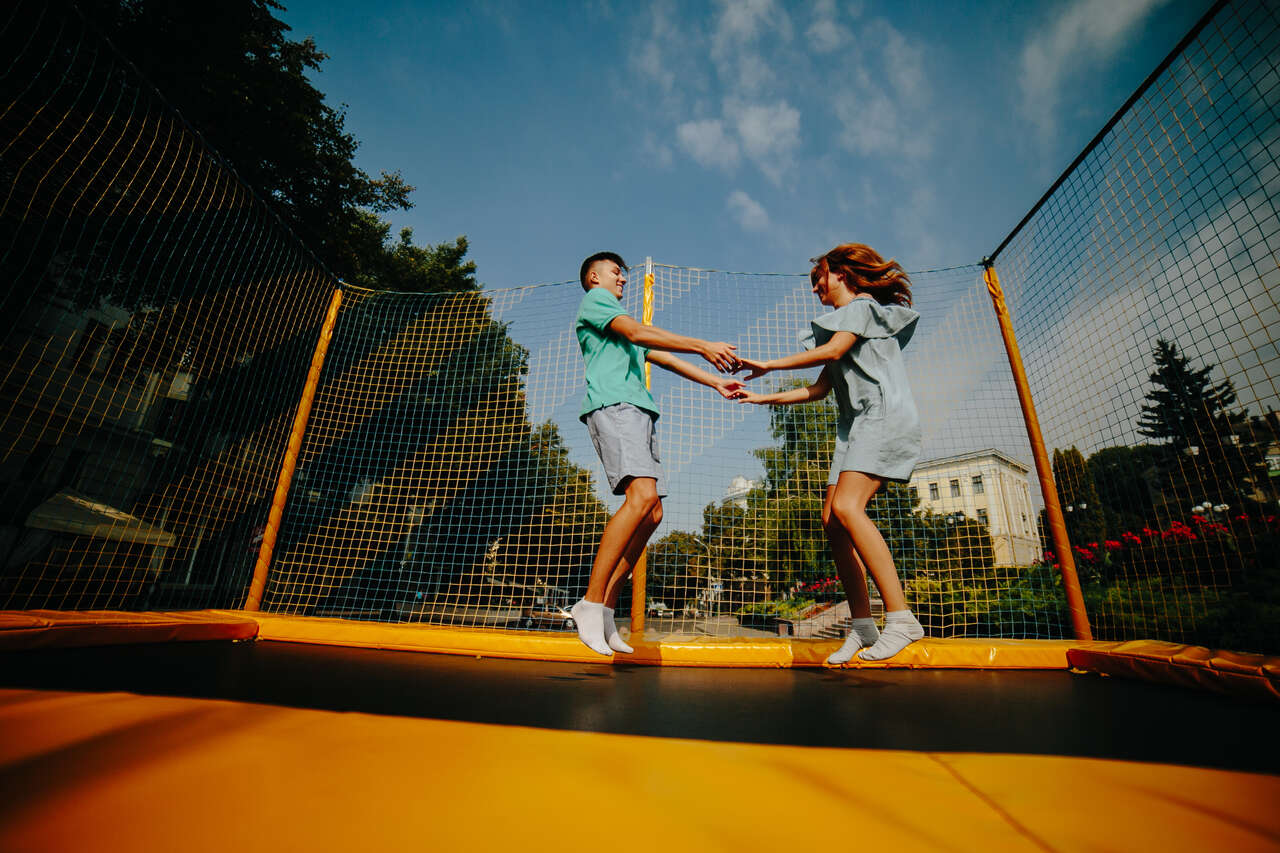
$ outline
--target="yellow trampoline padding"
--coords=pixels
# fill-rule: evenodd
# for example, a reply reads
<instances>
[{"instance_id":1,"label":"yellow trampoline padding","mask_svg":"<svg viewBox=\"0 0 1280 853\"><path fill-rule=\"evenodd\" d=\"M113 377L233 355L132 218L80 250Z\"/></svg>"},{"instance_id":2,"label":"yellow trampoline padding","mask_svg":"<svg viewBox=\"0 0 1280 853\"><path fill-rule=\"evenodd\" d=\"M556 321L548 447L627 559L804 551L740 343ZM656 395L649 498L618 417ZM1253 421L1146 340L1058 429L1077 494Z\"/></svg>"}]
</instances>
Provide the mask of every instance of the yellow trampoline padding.
<instances>
[{"instance_id":1,"label":"yellow trampoline padding","mask_svg":"<svg viewBox=\"0 0 1280 853\"><path fill-rule=\"evenodd\" d=\"M153 612L32 610L28 611L0 611L0 650L9 650L111 645L137 643L250 639L258 634L257 622L247 616L230 611Z\"/></svg>"},{"instance_id":2,"label":"yellow trampoline padding","mask_svg":"<svg viewBox=\"0 0 1280 853\"><path fill-rule=\"evenodd\" d=\"M1280 700L1280 657L1216 650L1203 647L1151 640L1107 643L1081 643L1067 654L1072 667L1105 674L1210 690L1230 695L1275 701Z\"/></svg>"},{"instance_id":3,"label":"yellow trampoline padding","mask_svg":"<svg viewBox=\"0 0 1280 853\"><path fill-rule=\"evenodd\" d=\"M837 749L713 742L535 729L181 698L0 689L0 763L9 793L0 803L0 850L188 851L381 850L555 851L608 848L621 836L661 850L744 851L855 844L865 849L1023 851L1099 849L1140 851L1273 850L1280 841L1280 777L1165 765L1054 757Z\"/></svg>"},{"instance_id":4,"label":"yellow trampoline padding","mask_svg":"<svg viewBox=\"0 0 1280 853\"><path fill-rule=\"evenodd\" d=\"M414 624L362 622L342 619L253 613L259 624L259 638L266 640L419 651L476 656L575 662L651 664L686 666L759 667L819 666L843 641L781 638L724 638L679 634L631 640L636 653L608 658L587 650L572 633L459 628ZM1072 641L977 639L927 639L913 644L891 660L872 663L853 661L848 667L1018 668L1067 669L1067 651L1078 644Z\"/></svg>"}]
</instances>

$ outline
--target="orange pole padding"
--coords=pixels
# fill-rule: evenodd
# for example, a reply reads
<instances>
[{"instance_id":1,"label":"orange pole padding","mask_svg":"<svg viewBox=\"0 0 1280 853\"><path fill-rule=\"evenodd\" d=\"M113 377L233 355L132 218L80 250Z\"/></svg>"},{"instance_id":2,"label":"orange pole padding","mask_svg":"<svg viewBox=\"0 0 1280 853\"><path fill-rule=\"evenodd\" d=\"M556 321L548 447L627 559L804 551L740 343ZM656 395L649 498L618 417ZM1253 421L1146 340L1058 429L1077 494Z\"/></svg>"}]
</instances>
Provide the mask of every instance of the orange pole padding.
<instances>
[{"instance_id":1,"label":"orange pole padding","mask_svg":"<svg viewBox=\"0 0 1280 853\"><path fill-rule=\"evenodd\" d=\"M298 408L274 495L248 594L243 609L247 611L259 611L264 593L271 559L282 519L283 511L290 488L322 368L332 336L342 298L342 288L336 288L333 294L313 356Z\"/></svg>"},{"instance_id":2,"label":"orange pole padding","mask_svg":"<svg viewBox=\"0 0 1280 853\"><path fill-rule=\"evenodd\" d=\"M641 554L632 570L631 632L634 637L643 633L645 628L647 562L647 547ZM652 259L646 257L643 294L642 325L652 326L654 309L654 279ZM646 388L651 387L650 365L646 360L645 367L645 380Z\"/></svg>"},{"instance_id":3,"label":"orange pole padding","mask_svg":"<svg viewBox=\"0 0 1280 853\"><path fill-rule=\"evenodd\" d=\"M1025 423L1044 500L1051 540L1059 558L1063 583L1075 638L1082 641L1093 639L1076 568L1043 437L1004 295L994 265L987 260L984 264L984 277L1000 327Z\"/></svg>"}]
</instances>

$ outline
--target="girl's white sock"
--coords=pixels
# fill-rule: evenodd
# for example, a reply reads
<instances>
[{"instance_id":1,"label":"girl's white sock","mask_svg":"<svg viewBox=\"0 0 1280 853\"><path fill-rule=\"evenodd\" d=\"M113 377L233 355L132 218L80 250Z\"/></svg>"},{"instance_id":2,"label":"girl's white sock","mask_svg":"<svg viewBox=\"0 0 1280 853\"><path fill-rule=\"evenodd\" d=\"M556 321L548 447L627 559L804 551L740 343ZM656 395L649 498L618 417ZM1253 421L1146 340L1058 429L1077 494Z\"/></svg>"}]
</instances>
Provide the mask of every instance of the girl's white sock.
<instances>
[{"instance_id":1,"label":"girl's white sock","mask_svg":"<svg viewBox=\"0 0 1280 853\"><path fill-rule=\"evenodd\" d=\"M879 638L880 634L876 627L874 619L870 617L853 618L851 631L841 648L827 658L826 663L835 665L847 663L860 648L873 645Z\"/></svg>"},{"instance_id":2,"label":"girl's white sock","mask_svg":"<svg viewBox=\"0 0 1280 853\"><path fill-rule=\"evenodd\" d=\"M614 620L614 609L606 606L603 610L603 622L604 636L609 647L615 651L629 654L634 652L634 648L627 644L620 636Z\"/></svg>"},{"instance_id":3,"label":"girl's white sock","mask_svg":"<svg viewBox=\"0 0 1280 853\"><path fill-rule=\"evenodd\" d=\"M857 655L861 660L872 661L882 660L892 657L901 651L908 645L924 636L923 627L909 609L885 613L885 626L878 640L869 648L861 650Z\"/></svg>"},{"instance_id":4,"label":"girl's white sock","mask_svg":"<svg viewBox=\"0 0 1280 853\"><path fill-rule=\"evenodd\" d=\"M613 652L605 640L604 631L604 607L602 603L592 602L582 599L571 607L570 612L575 621L578 635L581 642L597 653L606 656L612 656Z\"/></svg>"}]
</instances>

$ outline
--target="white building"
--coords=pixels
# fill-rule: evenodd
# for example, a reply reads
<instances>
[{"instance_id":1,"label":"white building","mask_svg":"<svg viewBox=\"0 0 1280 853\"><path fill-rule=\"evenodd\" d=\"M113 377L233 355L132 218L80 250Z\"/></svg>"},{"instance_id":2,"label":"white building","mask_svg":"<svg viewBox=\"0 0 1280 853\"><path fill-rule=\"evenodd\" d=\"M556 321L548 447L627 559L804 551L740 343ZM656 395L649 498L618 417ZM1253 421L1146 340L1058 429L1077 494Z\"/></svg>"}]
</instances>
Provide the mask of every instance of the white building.
<instances>
[{"instance_id":1,"label":"white building","mask_svg":"<svg viewBox=\"0 0 1280 853\"><path fill-rule=\"evenodd\" d=\"M722 503L731 503L741 509L747 509L747 495L754 489L759 487L760 483L740 475L732 479Z\"/></svg>"},{"instance_id":2,"label":"white building","mask_svg":"<svg viewBox=\"0 0 1280 853\"><path fill-rule=\"evenodd\" d=\"M958 512L987 526L991 536L997 565L1030 565L1040 557L1040 544L1036 526L1036 514L1031 502L1027 466L994 448L921 462L916 467L909 482L909 489L921 500L920 508L942 515Z\"/></svg>"}]
</instances>

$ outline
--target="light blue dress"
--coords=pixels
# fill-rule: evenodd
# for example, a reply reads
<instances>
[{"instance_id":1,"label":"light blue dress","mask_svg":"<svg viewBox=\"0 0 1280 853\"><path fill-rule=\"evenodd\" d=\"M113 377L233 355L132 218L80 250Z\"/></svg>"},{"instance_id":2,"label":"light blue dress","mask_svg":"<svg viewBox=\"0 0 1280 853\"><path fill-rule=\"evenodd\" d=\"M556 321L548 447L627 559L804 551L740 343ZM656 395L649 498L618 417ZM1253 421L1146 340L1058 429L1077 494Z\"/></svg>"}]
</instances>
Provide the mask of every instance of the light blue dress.
<instances>
[{"instance_id":1,"label":"light blue dress","mask_svg":"<svg viewBox=\"0 0 1280 853\"><path fill-rule=\"evenodd\" d=\"M801 338L806 350L827 343L836 332L850 332L858 337L853 346L841 359L829 365L839 412L836 446L828 482L835 485L841 471L857 471L888 480L907 482L920 456L922 437L917 410L909 386L901 353L913 335L920 314L900 305L882 305L869 297L857 297L847 304L812 321L812 331Z\"/></svg>"}]
</instances>

